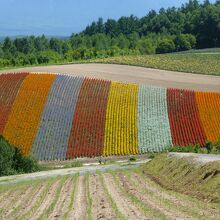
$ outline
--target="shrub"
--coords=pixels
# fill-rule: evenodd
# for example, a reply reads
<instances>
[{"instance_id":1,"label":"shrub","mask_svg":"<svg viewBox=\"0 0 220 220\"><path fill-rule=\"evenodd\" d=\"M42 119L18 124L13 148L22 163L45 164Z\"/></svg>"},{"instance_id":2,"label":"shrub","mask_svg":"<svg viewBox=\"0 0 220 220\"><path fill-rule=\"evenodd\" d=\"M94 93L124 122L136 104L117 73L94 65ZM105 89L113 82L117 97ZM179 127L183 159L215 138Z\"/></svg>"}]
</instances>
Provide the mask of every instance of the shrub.
<instances>
[{"instance_id":1,"label":"shrub","mask_svg":"<svg viewBox=\"0 0 220 220\"><path fill-rule=\"evenodd\" d=\"M158 45L156 51L158 53L169 53L175 51L175 45L173 41L174 40L169 39L165 39L161 41Z\"/></svg>"},{"instance_id":2,"label":"shrub","mask_svg":"<svg viewBox=\"0 0 220 220\"><path fill-rule=\"evenodd\" d=\"M155 54L155 47L154 42L150 39L141 39L138 43L137 48L140 52L142 54Z\"/></svg>"},{"instance_id":3,"label":"shrub","mask_svg":"<svg viewBox=\"0 0 220 220\"><path fill-rule=\"evenodd\" d=\"M26 173L35 172L39 170L40 170L40 168L36 160L33 158L29 156L23 156L19 148L12 146L1 134L0 136L0 176L11 175L21 173Z\"/></svg>"},{"instance_id":4,"label":"shrub","mask_svg":"<svg viewBox=\"0 0 220 220\"><path fill-rule=\"evenodd\" d=\"M196 39L195 36L194 36L190 34L181 34L177 36L176 35L175 42L177 51L180 51L189 50L195 47L196 43Z\"/></svg>"},{"instance_id":5,"label":"shrub","mask_svg":"<svg viewBox=\"0 0 220 220\"><path fill-rule=\"evenodd\" d=\"M3 138L4 137L0 135L0 176L9 175L16 173L13 168L13 157L15 153L15 149Z\"/></svg>"},{"instance_id":6,"label":"shrub","mask_svg":"<svg viewBox=\"0 0 220 220\"><path fill-rule=\"evenodd\" d=\"M175 146L168 148L168 151L171 152L186 152L197 153L210 154L208 153L215 154L220 154L220 140L215 144L213 146L212 142L208 141L204 147L202 147L198 145L182 146Z\"/></svg>"},{"instance_id":7,"label":"shrub","mask_svg":"<svg viewBox=\"0 0 220 220\"><path fill-rule=\"evenodd\" d=\"M132 156L129 158L129 162L130 160L132 162L137 160L138 159L134 156Z\"/></svg>"}]
</instances>

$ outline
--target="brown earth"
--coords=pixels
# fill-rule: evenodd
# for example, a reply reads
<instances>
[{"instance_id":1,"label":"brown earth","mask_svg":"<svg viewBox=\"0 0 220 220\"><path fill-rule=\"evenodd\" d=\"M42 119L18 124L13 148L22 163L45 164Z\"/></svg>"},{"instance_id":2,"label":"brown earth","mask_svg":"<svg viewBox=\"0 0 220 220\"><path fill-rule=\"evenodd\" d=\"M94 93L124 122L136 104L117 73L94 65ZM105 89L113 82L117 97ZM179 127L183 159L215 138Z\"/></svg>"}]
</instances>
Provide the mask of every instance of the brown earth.
<instances>
[{"instance_id":1,"label":"brown earth","mask_svg":"<svg viewBox=\"0 0 220 220\"><path fill-rule=\"evenodd\" d=\"M90 186L89 186L92 199L93 199L92 208L92 215L93 219L104 219L113 220L117 219L117 217L113 209L109 203L107 196L100 181L99 176L95 174L96 175L91 175L89 179L90 179Z\"/></svg>"},{"instance_id":2,"label":"brown earth","mask_svg":"<svg viewBox=\"0 0 220 220\"><path fill-rule=\"evenodd\" d=\"M131 82L140 84L144 84L163 87L169 87L183 89L187 89L199 91L209 91L220 92L220 76L215 76L195 74L162 70L131 66L124 65L106 64L70 64L68 65L60 65L33 67L22 68L4 71L0 71L0 73L7 72L47 72L65 74L83 76L87 77L105 79L130 83Z\"/></svg>"},{"instance_id":3,"label":"brown earth","mask_svg":"<svg viewBox=\"0 0 220 220\"><path fill-rule=\"evenodd\" d=\"M80 176L78 179L78 183L76 187L75 197L74 199L74 203L72 208L70 212L69 219L82 220L86 219L86 210L87 206L86 193L86 187L85 178L84 176Z\"/></svg>"}]
</instances>

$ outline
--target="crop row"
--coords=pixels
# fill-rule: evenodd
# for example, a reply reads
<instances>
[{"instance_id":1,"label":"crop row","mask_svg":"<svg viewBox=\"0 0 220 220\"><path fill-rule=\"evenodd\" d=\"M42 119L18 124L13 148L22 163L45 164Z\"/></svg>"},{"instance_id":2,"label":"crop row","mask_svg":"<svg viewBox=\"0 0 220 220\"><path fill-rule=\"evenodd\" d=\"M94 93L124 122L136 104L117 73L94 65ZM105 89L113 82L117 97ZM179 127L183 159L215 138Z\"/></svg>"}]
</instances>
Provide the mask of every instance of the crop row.
<instances>
[{"instance_id":1,"label":"crop row","mask_svg":"<svg viewBox=\"0 0 220 220\"><path fill-rule=\"evenodd\" d=\"M170 123L173 144L177 146L183 146L199 144L204 147L206 140L204 130L202 126L201 121L199 115L198 108L195 101L195 93L191 91L180 90L176 89L168 89L167 92L168 112Z\"/></svg>"},{"instance_id":2,"label":"crop row","mask_svg":"<svg viewBox=\"0 0 220 220\"><path fill-rule=\"evenodd\" d=\"M27 156L29 154L33 143L44 107L45 102L51 85L56 75L48 75L29 74L25 79L16 98L12 108L6 125L3 132L3 136L13 144L21 148L23 153Z\"/></svg>"},{"instance_id":3,"label":"crop row","mask_svg":"<svg viewBox=\"0 0 220 220\"><path fill-rule=\"evenodd\" d=\"M67 158L72 158L84 156L89 156L87 157L95 156L99 156L102 154L104 141L104 136L105 116L109 90L110 85L109 81L90 79L85 79L82 85L78 99L74 116L68 147L67 154L66 153Z\"/></svg>"},{"instance_id":4,"label":"crop row","mask_svg":"<svg viewBox=\"0 0 220 220\"><path fill-rule=\"evenodd\" d=\"M140 86L139 90L138 109L138 140L139 152L143 153L151 151L160 151L171 145L172 145L171 133L167 111L166 92L166 88L161 88L145 86Z\"/></svg>"},{"instance_id":5,"label":"crop row","mask_svg":"<svg viewBox=\"0 0 220 220\"><path fill-rule=\"evenodd\" d=\"M138 90L138 86L133 84L127 84L112 82L111 85L108 100L106 116L105 129L104 152L104 156L111 155L117 155L138 154L138 143L137 138L138 140L137 134L138 136L137 127L137 112Z\"/></svg>"},{"instance_id":6,"label":"crop row","mask_svg":"<svg viewBox=\"0 0 220 220\"><path fill-rule=\"evenodd\" d=\"M217 141L220 136L220 93L210 93L200 92L196 92L196 102L198 106L199 116L200 114L201 121L203 125L206 136L206 139L214 143Z\"/></svg>"},{"instance_id":7,"label":"crop row","mask_svg":"<svg viewBox=\"0 0 220 220\"><path fill-rule=\"evenodd\" d=\"M43 74L6 74L0 75L0 132L13 144L20 147L25 155L31 154L39 160L62 160L85 156L90 157L96 156L125 155L157 151L161 151L172 144L182 146L199 144L203 147L208 139L215 143L220 136L220 93L214 93L196 92L184 90L160 88L133 84L127 84L102 80L84 78L61 75Z\"/></svg>"},{"instance_id":8,"label":"crop row","mask_svg":"<svg viewBox=\"0 0 220 220\"><path fill-rule=\"evenodd\" d=\"M66 154L68 143L69 138L72 125L73 116L78 96L83 79L78 77L62 76L58 75L54 81L50 91L48 95L43 114L42 115L38 130L32 149L32 153L37 159L42 160L53 160L58 159L63 160L66 158Z\"/></svg>"},{"instance_id":9,"label":"crop row","mask_svg":"<svg viewBox=\"0 0 220 220\"><path fill-rule=\"evenodd\" d=\"M7 122L9 114L10 114L12 106L17 95L21 85L24 79L27 75L26 73L23 73L19 74L4 74L0 75L0 134L2 133Z\"/></svg>"}]
</instances>

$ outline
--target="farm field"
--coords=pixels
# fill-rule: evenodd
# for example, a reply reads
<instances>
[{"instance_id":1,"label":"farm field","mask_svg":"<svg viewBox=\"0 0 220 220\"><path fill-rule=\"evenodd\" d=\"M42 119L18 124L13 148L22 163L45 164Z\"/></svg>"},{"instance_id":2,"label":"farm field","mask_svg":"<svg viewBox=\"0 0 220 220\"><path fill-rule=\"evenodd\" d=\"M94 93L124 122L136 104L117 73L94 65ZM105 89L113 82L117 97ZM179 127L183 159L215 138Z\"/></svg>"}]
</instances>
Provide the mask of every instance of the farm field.
<instances>
[{"instance_id":1,"label":"farm field","mask_svg":"<svg viewBox=\"0 0 220 220\"><path fill-rule=\"evenodd\" d=\"M176 71L181 72L195 73L200 74L215 75L219 76L220 74L219 60L220 60L220 52L209 52L203 51L205 52L197 51L199 52L193 51L195 52L182 53L164 54L150 55L130 56L112 57L94 60L94 62L103 63L122 64L140 66L151 68L159 69Z\"/></svg>"},{"instance_id":2,"label":"farm field","mask_svg":"<svg viewBox=\"0 0 220 220\"><path fill-rule=\"evenodd\" d=\"M5 185L0 185L0 218L3 219L93 219L185 219L220 219L219 204L215 203L208 203L186 195L164 189L144 174L138 169L129 168L123 170L92 174L87 174L83 176L76 175L70 176L71 175L53 178L40 179Z\"/></svg>"},{"instance_id":3,"label":"farm field","mask_svg":"<svg viewBox=\"0 0 220 220\"><path fill-rule=\"evenodd\" d=\"M213 143L217 142L220 136L220 93L209 92L199 92L187 90L171 89L134 84L129 84L117 82L64 75L22 73L24 74L0 74L0 107L0 133L12 144L21 148L24 155L32 154L37 160L43 161L71 159L81 157L92 157L118 155L132 155L150 152L160 152L171 146L186 146L199 144L202 148L208 140Z\"/></svg>"},{"instance_id":4,"label":"farm field","mask_svg":"<svg viewBox=\"0 0 220 220\"><path fill-rule=\"evenodd\" d=\"M92 63L114 64L118 64L136 66L161 70L173 71L181 73L181 72L186 73L200 74L209 75L220 76L220 69L219 65L220 55L220 48L211 48L209 49L193 50L164 54L142 55L130 55L110 57L105 58L85 59L71 62L74 64L87 64ZM69 62L67 63L63 62L58 64L50 63L46 66L24 67L24 66L21 67L17 66L15 70L10 70L10 67L4 68L0 71L2 72L6 70L12 72L17 71L24 72L28 71L43 72L41 71L47 72L51 70L53 72L58 72L66 65L70 64ZM68 71L69 67L65 67L66 69L64 72ZM96 68L92 73L96 72ZM72 74L74 70L72 67ZM84 69L85 71L89 70ZM133 77L135 78L135 74ZM79 68L76 69L80 70ZM173 77L179 77L178 76Z\"/></svg>"}]
</instances>

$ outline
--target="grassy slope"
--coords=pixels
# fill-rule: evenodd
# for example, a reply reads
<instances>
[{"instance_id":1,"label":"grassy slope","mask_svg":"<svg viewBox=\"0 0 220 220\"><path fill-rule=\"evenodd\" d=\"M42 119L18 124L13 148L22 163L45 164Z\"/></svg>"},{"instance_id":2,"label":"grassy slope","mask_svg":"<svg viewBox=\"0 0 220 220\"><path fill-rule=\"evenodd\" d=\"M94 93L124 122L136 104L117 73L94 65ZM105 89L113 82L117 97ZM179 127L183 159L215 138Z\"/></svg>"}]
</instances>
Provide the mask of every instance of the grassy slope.
<instances>
[{"instance_id":1,"label":"grassy slope","mask_svg":"<svg viewBox=\"0 0 220 220\"><path fill-rule=\"evenodd\" d=\"M169 156L165 154L162 154L155 157L152 161L148 163L143 167L143 171L145 174L150 176L161 185L169 189L173 189L177 191L195 196L199 198L205 199L216 202L220 202L220 162L217 162L205 164L197 164L193 163L191 159L182 159Z\"/></svg>"},{"instance_id":2,"label":"grassy slope","mask_svg":"<svg viewBox=\"0 0 220 220\"><path fill-rule=\"evenodd\" d=\"M95 62L102 63L125 64L130 65L141 66L151 68L168 70L184 72L203 74L214 75L220 75L220 53L186 53L184 54L178 54L144 55L135 56L113 57L101 59L94 60Z\"/></svg>"}]
</instances>

